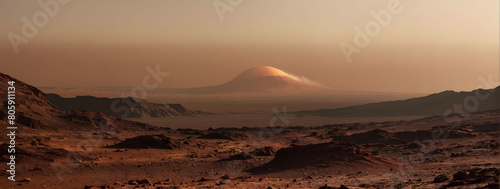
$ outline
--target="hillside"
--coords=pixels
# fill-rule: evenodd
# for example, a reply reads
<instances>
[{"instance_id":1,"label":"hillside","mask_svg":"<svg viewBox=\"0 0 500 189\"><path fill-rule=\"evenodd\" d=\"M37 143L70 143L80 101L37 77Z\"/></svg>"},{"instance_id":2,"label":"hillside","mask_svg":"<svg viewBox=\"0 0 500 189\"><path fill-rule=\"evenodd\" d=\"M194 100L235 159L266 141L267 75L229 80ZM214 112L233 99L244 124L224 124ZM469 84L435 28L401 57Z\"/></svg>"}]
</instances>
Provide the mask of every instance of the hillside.
<instances>
[{"instance_id":1,"label":"hillside","mask_svg":"<svg viewBox=\"0 0 500 189\"><path fill-rule=\"evenodd\" d=\"M16 83L14 84L16 93L15 99L16 107L15 120L16 124L14 125L25 129L24 131L29 128L39 130L37 129L48 130L68 130L70 131L79 130L101 128L101 123L115 130L125 130L150 129L157 128L147 124L128 121L123 119L119 119L99 113L77 110L79 111L62 111L57 109L52 103L47 100L47 95L36 87L32 86L3 73L0 73L0 97L0 101L4 102L0 111L0 123L7 123L7 92L8 82L13 81Z\"/></svg>"},{"instance_id":2,"label":"hillside","mask_svg":"<svg viewBox=\"0 0 500 189\"><path fill-rule=\"evenodd\" d=\"M483 111L500 109L500 87L488 90L478 89L473 91L465 92L446 91L422 97L396 101L390 101L353 106L342 108L300 111L294 112L294 114L303 115L311 115L329 117L358 117L381 116L397 116L440 115L449 109L454 110L456 105L460 105L464 112L468 112L464 107L465 99L478 99L479 104L475 111ZM483 95L489 93L489 97L483 100L479 100L476 96L478 94ZM474 101L469 100L470 106L474 106Z\"/></svg>"}]
</instances>

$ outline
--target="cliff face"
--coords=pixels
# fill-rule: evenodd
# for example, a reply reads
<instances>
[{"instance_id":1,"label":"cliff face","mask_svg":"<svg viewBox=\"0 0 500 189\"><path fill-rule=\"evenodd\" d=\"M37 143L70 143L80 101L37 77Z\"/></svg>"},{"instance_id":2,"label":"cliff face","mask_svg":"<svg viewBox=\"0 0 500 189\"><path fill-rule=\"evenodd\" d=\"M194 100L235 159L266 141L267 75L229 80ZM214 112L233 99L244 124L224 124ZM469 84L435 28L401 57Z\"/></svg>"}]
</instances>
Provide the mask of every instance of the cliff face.
<instances>
[{"instance_id":1,"label":"cliff face","mask_svg":"<svg viewBox=\"0 0 500 189\"><path fill-rule=\"evenodd\" d=\"M127 98L101 98L90 96L78 96L74 98L64 98L56 94L47 94L47 99L59 109L64 111L83 110L94 112L101 112L110 116L122 118L160 118L174 116L192 116L204 113L200 111L192 111L188 110L179 104L166 104L152 103L141 99Z\"/></svg>"}]
</instances>

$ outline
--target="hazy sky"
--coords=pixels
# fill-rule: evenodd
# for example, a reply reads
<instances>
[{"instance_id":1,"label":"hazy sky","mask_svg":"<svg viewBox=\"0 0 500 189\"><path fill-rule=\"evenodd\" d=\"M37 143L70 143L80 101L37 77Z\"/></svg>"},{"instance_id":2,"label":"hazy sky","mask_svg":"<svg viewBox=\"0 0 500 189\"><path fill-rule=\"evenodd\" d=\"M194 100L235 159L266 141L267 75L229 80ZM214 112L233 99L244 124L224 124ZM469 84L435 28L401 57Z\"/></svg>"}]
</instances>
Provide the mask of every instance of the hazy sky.
<instances>
[{"instance_id":1,"label":"hazy sky","mask_svg":"<svg viewBox=\"0 0 500 189\"><path fill-rule=\"evenodd\" d=\"M472 90L481 83L477 78L492 75L496 82L499 77L499 0L400 0L401 13L391 15L391 20L378 34L368 38L372 41L357 54L353 54L351 63L347 62L339 46L343 42L353 45L357 26L363 30L366 24L377 20L369 12L386 10L390 0L369 1L363 0L243 0L240 4L232 6L227 0L219 0L221 6L228 5L232 11L224 12L221 20L212 0L172 0L166 1L138 0L73 0L63 5L39 28L35 36L26 37L28 43L18 45L19 52L15 53L7 36L11 32L22 37L23 17L31 21L44 9L35 1L2 0L0 4L0 65L0 72L6 73L37 86L67 87L132 86L140 84L146 72L144 67L159 64L163 70L171 74L160 87L188 87L214 85L228 81L241 72L251 67L263 65L273 66L294 74L304 76L335 89L354 90L422 92L428 93L446 90Z\"/></svg>"}]
</instances>

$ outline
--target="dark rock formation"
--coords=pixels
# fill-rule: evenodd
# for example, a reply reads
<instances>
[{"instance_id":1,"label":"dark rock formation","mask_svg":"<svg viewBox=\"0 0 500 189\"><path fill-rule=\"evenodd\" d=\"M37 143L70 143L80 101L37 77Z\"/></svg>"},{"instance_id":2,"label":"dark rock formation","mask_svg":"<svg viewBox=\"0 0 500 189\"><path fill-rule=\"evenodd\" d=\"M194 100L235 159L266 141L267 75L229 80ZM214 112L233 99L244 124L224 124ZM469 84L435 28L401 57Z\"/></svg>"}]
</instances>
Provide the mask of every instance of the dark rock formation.
<instances>
[{"instance_id":1,"label":"dark rock formation","mask_svg":"<svg viewBox=\"0 0 500 189\"><path fill-rule=\"evenodd\" d=\"M166 104L152 103L141 99L129 98L101 98L90 96L78 96L74 98L63 98L56 94L47 94L47 99L52 103L60 110L64 111L83 110L91 111L97 113L101 112L110 116L122 118L156 118L185 115L192 116L206 113L199 111L189 111L180 104Z\"/></svg>"},{"instance_id":2,"label":"dark rock formation","mask_svg":"<svg viewBox=\"0 0 500 189\"><path fill-rule=\"evenodd\" d=\"M144 149L148 148L167 149L176 149L181 148L183 144L179 141L163 135L142 135L144 136L139 136L132 138L127 139L124 141L108 147L111 148L123 148Z\"/></svg>"}]
</instances>

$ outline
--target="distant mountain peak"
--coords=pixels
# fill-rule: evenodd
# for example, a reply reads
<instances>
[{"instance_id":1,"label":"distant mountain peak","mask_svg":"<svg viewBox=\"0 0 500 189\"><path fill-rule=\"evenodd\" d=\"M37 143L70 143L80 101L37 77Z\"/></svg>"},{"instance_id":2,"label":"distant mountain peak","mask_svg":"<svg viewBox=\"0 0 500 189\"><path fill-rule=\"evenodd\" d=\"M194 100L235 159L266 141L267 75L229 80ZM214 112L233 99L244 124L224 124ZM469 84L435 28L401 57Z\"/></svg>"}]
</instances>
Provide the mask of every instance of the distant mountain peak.
<instances>
[{"instance_id":1,"label":"distant mountain peak","mask_svg":"<svg viewBox=\"0 0 500 189\"><path fill-rule=\"evenodd\" d=\"M279 69L273 67L267 66L259 66L252 68L245 71L238 75L236 78L248 78L267 77L290 77L290 75Z\"/></svg>"},{"instance_id":2,"label":"distant mountain peak","mask_svg":"<svg viewBox=\"0 0 500 189\"><path fill-rule=\"evenodd\" d=\"M283 93L287 94L292 93L297 93L310 92L319 89L325 89L322 86L314 84L310 80L287 73L277 68L269 66L258 66L249 69L241 73L231 80L223 84L212 86L192 88L176 89L165 89L164 92L179 93L193 93L197 94L216 93L232 93L236 92L249 93Z\"/></svg>"}]
</instances>

